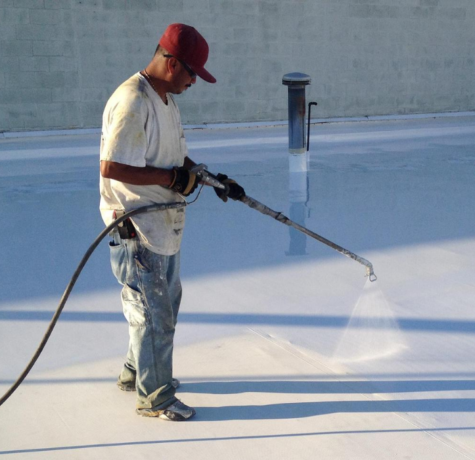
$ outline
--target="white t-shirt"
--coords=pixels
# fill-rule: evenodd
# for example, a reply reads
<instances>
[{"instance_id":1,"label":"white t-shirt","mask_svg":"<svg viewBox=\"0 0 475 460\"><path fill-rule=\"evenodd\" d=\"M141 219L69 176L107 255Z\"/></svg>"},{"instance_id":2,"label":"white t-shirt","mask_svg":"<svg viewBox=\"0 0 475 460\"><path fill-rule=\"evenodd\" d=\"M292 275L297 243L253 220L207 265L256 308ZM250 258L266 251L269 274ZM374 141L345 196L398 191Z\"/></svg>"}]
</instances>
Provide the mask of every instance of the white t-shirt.
<instances>
[{"instance_id":1,"label":"white t-shirt","mask_svg":"<svg viewBox=\"0 0 475 460\"><path fill-rule=\"evenodd\" d=\"M168 104L165 104L142 75L138 72L122 84L113 94L107 103L104 111L101 141L100 159L138 167L150 166L160 168L170 169L175 166L183 166L184 160L188 153L178 108L171 94L167 94ZM102 217L107 226L113 221L113 210L122 210L128 211L144 206L157 203L175 203L185 200L178 193L158 185L132 185L101 177L100 182L101 201L100 208ZM144 245L152 251L162 255L172 255L179 252L185 220L184 208L144 213L133 217L132 220Z\"/></svg>"}]
</instances>

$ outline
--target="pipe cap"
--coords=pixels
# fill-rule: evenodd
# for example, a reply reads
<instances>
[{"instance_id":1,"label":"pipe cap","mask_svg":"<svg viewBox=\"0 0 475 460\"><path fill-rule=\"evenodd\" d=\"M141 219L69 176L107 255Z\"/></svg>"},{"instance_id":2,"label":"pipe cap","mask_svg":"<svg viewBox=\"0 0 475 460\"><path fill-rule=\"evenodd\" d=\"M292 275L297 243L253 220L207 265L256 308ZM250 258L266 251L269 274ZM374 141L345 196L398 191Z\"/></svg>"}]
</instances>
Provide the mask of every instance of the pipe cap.
<instances>
[{"instance_id":1,"label":"pipe cap","mask_svg":"<svg viewBox=\"0 0 475 460\"><path fill-rule=\"evenodd\" d=\"M292 72L294 73L289 73L283 76L282 80L282 84L287 86L298 85L309 85L311 82L311 78L309 75L299 72Z\"/></svg>"}]
</instances>

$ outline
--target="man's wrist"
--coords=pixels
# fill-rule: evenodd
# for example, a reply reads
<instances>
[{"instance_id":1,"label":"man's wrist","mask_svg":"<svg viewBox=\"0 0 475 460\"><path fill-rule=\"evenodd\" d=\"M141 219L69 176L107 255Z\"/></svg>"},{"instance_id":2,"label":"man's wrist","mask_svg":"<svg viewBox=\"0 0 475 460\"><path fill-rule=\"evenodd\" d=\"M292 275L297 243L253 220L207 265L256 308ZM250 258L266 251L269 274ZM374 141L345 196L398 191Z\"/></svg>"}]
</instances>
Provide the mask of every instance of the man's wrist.
<instances>
[{"instance_id":1,"label":"man's wrist","mask_svg":"<svg viewBox=\"0 0 475 460\"><path fill-rule=\"evenodd\" d=\"M175 185L178 173L177 172L175 168L172 169L167 171L168 173L168 183L167 187L171 189L174 185Z\"/></svg>"}]
</instances>

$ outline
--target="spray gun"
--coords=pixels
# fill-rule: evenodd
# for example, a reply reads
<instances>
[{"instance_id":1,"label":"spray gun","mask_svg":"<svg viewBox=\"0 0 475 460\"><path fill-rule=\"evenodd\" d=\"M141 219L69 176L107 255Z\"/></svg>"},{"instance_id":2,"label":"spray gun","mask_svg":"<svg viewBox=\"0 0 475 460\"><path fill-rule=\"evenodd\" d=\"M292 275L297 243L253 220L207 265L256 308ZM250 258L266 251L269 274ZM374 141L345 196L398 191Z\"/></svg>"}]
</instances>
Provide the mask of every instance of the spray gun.
<instances>
[{"instance_id":1,"label":"spray gun","mask_svg":"<svg viewBox=\"0 0 475 460\"><path fill-rule=\"evenodd\" d=\"M209 173L207 165L202 163L194 166L189 170L200 178L201 182L214 187L225 190L227 185L221 183L213 174Z\"/></svg>"},{"instance_id":2,"label":"spray gun","mask_svg":"<svg viewBox=\"0 0 475 460\"><path fill-rule=\"evenodd\" d=\"M251 197L246 195L241 198L240 201L265 215L269 215L278 221L284 224L292 227L332 248L342 254L358 262L366 267L366 275L372 283L377 280L372 264L367 260L340 246L293 221L280 212L274 211ZM225 190L227 186L223 184L212 174L207 169L206 164L199 164L192 167L191 171L199 177L203 183Z\"/></svg>"}]
</instances>

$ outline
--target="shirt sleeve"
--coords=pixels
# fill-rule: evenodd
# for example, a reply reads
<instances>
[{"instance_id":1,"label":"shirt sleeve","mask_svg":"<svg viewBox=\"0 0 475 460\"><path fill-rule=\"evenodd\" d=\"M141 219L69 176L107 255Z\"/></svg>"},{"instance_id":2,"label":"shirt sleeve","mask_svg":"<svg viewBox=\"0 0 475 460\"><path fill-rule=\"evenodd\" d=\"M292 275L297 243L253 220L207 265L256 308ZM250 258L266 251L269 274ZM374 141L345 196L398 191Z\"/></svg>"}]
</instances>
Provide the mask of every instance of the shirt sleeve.
<instances>
[{"instance_id":1,"label":"shirt sleeve","mask_svg":"<svg viewBox=\"0 0 475 460\"><path fill-rule=\"evenodd\" d=\"M144 101L140 100L140 96L133 95L125 100L120 100L107 109L104 115L102 136L101 143L101 160L121 163L131 166L142 167L146 167L146 155L148 143L145 127L147 119L147 107Z\"/></svg>"}]
</instances>

